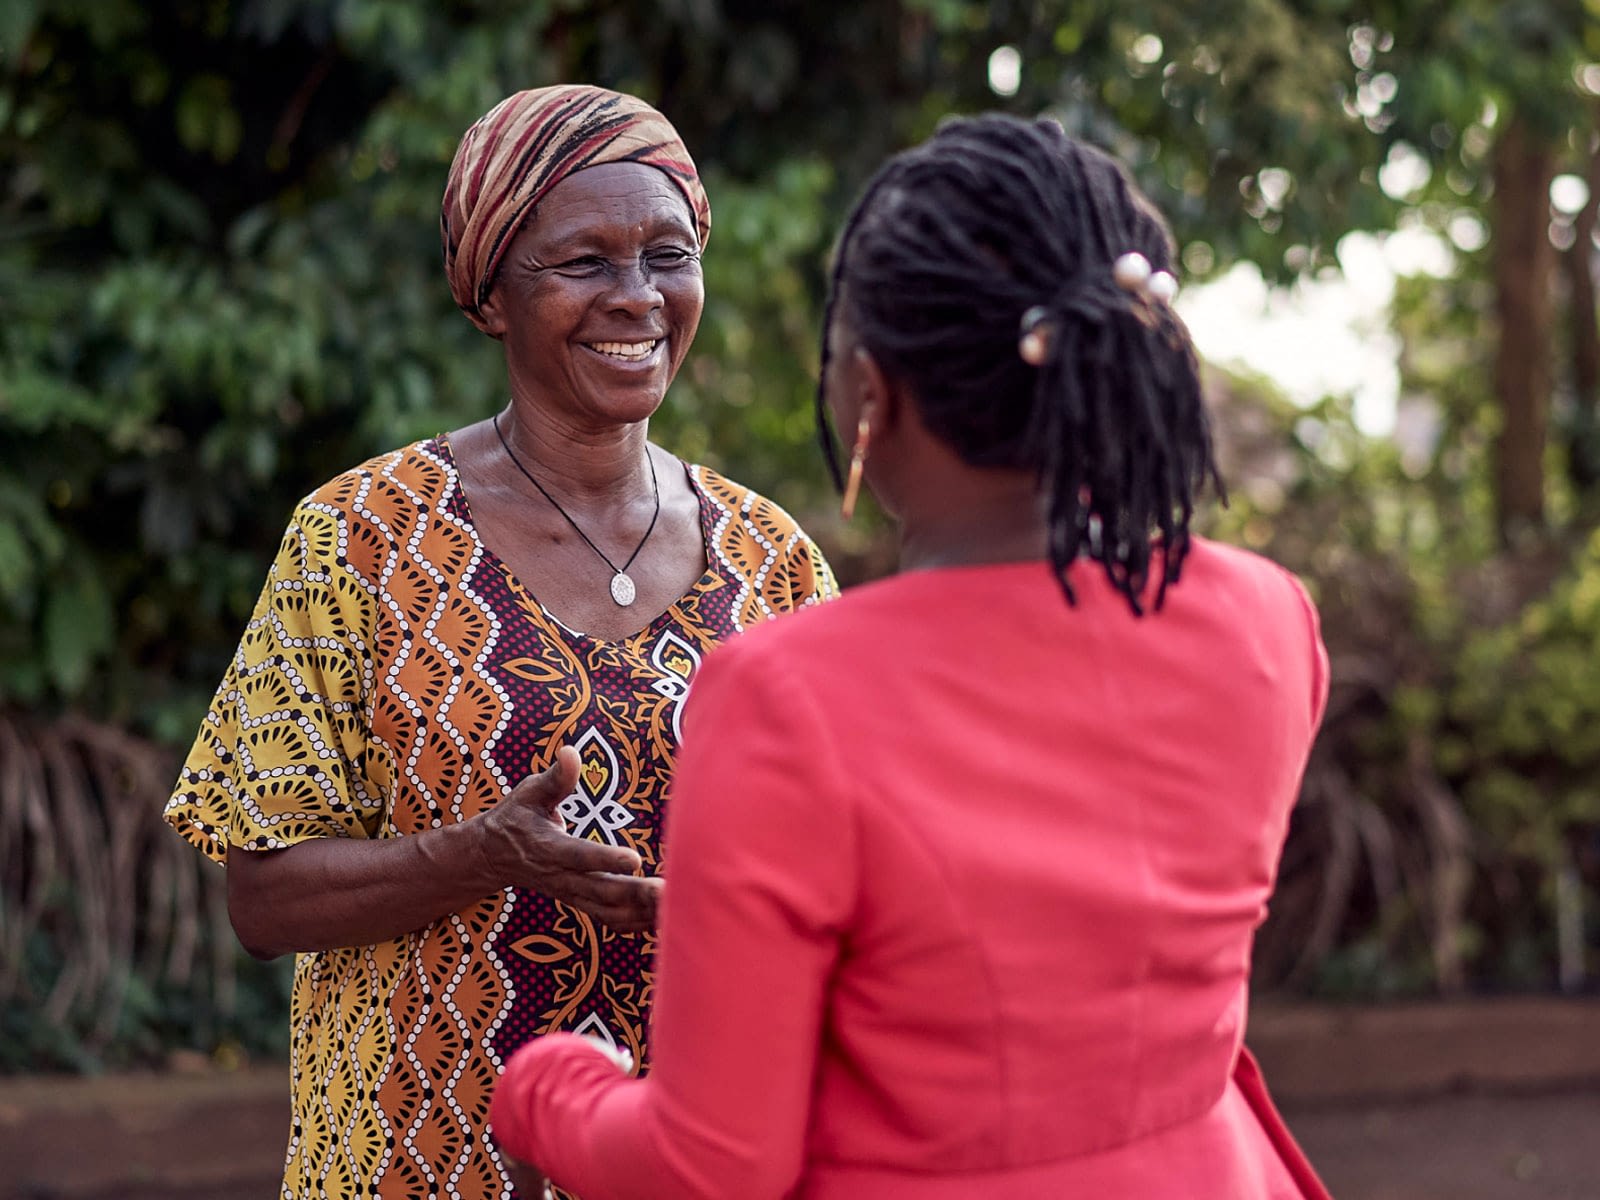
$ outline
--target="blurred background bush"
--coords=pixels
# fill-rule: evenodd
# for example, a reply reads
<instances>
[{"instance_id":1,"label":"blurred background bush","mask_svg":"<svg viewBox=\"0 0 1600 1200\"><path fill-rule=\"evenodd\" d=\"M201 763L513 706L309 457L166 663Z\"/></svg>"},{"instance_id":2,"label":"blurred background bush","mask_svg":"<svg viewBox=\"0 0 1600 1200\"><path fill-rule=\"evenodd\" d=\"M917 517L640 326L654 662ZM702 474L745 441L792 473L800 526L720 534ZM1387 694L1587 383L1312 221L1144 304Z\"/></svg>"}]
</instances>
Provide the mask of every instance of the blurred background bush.
<instances>
[{"instance_id":1,"label":"blurred background bush","mask_svg":"<svg viewBox=\"0 0 1600 1200\"><path fill-rule=\"evenodd\" d=\"M1600 11L1594 0L1353 4L1332 0L1218 0L1206 5L1095 0L598 0L0 0L0 1071L95 1070L199 1052L222 1062L282 1051L287 965L244 960L227 927L219 874L164 830L158 815L184 747L237 640L293 501L373 453L480 418L503 403L499 355L455 310L439 266L437 206L449 160L465 126L511 90L565 80L593 81L647 97L675 120L705 174L715 213L700 338L653 429L659 441L781 499L815 533L848 583L893 566L881 520L841 527L816 454L810 408L825 260L842 211L872 167L955 111L1045 112L1120 155L1175 222L1191 286L1246 262L1282 286L1338 271L1340 239L1353 232L1426 231L1451 248L1449 272L1403 280L1381 322L1397 339L1405 437L1364 433L1348 395L1292 404L1264 378L1207 373L1232 504L1207 516L1210 531L1267 553L1303 575L1319 600L1333 663L1333 696L1258 950L1257 985L1277 992L1348 997L1593 988L1600 876L1600 349L1596 309Z\"/></svg>"}]
</instances>

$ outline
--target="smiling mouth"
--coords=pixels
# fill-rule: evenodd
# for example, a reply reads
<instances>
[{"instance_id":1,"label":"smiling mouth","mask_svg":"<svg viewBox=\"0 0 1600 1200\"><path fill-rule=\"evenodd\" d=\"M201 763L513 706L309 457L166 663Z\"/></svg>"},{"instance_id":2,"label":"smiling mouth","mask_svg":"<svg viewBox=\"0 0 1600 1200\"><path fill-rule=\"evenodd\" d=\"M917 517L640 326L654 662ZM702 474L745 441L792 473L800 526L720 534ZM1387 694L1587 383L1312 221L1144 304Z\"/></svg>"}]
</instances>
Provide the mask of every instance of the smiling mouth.
<instances>
[{"instance_id":1,"label":"smiling mouth","mask_svg":"<svg viewBox=\"0 0 1600 1200\"><path fill-rule=\"evenodd\" d=\"M647 341L635 342L603 342L587 343L588 348L603 356L622 362L640 362L648 358L660 344L661 338Z\"/></svg>"}]
</instances>

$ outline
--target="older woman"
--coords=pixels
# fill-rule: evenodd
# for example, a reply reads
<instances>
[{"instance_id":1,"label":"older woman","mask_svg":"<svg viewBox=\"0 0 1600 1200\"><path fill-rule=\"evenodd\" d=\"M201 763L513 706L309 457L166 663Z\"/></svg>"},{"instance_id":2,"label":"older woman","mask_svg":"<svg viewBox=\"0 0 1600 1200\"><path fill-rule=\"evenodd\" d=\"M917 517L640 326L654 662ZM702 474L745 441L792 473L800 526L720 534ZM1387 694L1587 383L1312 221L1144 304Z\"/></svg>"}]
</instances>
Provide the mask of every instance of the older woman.
<instances>
[{"instance_id":1,"label":"older woman","mask_svg":"<svg viewBox=\"0 0 1600 1200\"><path fill-rule=\"evenodd\" d=\"M703 302L700 260L711 217L690 156L664 117L632 96L568 85L514 94L466 133L450 172L441 222L449 284L464 314L504 347L510 402L484 422L380 456L315 490L296 509L255 611L196 740L166 814L182 835L227 867L230 911L242 943L259 957L298 953L292 1000L293 1123L282 1196L501 1198L509 1187L485 1128L490 1089L502 1061L532 1036L550 1030L584 1031L645 1060L662 809L678 740L680 707L705 652L747 626L830 595L832 578L812 543L777 506L703 467L687 466L647 440L648 423L693 342Z\"/></svg>"},{"instance_id":2,"label":"older woman","mask_svg":"<svg viewBox=\"0 0 1600 1200\"><path fill-rule=\"evenodd\" d=\"M507 1152L593 1200L736 1200L1296 1199L1326 1195L1274 1111L1243 1045L1252 932L1261 918L1327 687L1315 612L1297 581L1269 561L1189 535L1195 497L1215 476L1192 345L1171 309L1173 245L1163 222L1112 161L1051 124L995 116L952 123L878 172L840 237L824 376L826 406L853 444L847 499L864 480L900 522L901 574L718 650L695 688L668 838L678 862L665 900L652 1076L630 1080L590 1041L558 1034L518 1051L496 1093L493 1126Z\"/></svg>"}]
</instances>

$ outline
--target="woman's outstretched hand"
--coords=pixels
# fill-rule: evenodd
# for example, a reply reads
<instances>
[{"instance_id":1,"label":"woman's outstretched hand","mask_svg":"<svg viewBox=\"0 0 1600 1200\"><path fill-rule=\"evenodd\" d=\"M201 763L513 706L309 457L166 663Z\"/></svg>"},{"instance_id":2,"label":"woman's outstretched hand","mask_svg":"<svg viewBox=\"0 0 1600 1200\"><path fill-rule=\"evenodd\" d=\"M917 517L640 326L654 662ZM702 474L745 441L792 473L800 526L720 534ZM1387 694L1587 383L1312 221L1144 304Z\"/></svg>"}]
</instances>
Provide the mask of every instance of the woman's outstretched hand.
<instances>
[{"instance_id":1,"label":"woman's outstretched hand","mask_svg":"<svg viewBox=\"0 0 1600 1200\"><path fill-rule=\"evenodd\" d=\"M530 888L576 908L621 933L653 930L663 880L636 875L643 865L637 852L568 835L557 807L576 788L580 759L572 747L561 747L549 769L519 781L501 803L483 815L483 853L489 872L504 885Z\"/></svg>"},{"instance_id":2,"label":"woman's outstretched hand","mask_svg":"<svg viewBox=\"0 0 1600 1200\"><path fill-rule=\"evenodd\" d=\"M633 850L596 843L567 834L556 808L577 784L577 752L563 747L550 769L521 781L499 804L476 818L402 837L317 837L283 848L256 850L230 846L227 873L230 916L242 944L257 958L372 944L413 932L509 886L529 887L569 904L619 932L652 930L663 881L634 875L642 861Z\"/></svg>"}]
</instances>

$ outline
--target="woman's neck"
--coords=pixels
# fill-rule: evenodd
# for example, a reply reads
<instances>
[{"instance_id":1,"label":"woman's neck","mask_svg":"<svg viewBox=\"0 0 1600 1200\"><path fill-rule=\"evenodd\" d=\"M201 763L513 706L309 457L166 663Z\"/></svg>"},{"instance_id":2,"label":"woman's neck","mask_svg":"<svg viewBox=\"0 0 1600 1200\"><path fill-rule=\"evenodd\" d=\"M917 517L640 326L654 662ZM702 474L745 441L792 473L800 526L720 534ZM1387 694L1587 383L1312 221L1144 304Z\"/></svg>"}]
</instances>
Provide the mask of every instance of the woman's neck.
<instances>
[{"instance_id":1,"label":"woman's neck","mask_svg":"<svg viewBox=\"0 0 1600 1200\"><path fill-rule=\"evenodd\" d=\"M555 416L513 403L497 417L498 431L514 459L546 488L568 499L599 501L625 498L650 487L650 468L648 464L648 421L588 430Z\"/></svg>"},{"instance_id":2,"label":"woman's neck","mask_svg":"<svg viewBox=\"0 0 1600 1200\"><path fill-rule=\"evenodd\" d=\"M900 570L909 571L940 567L1043 560L1048 556L1048 525L1032 473L969 469L940 479L938 486L925 491L926 502L901 504Z\"/></svg>"}]
</instances>

